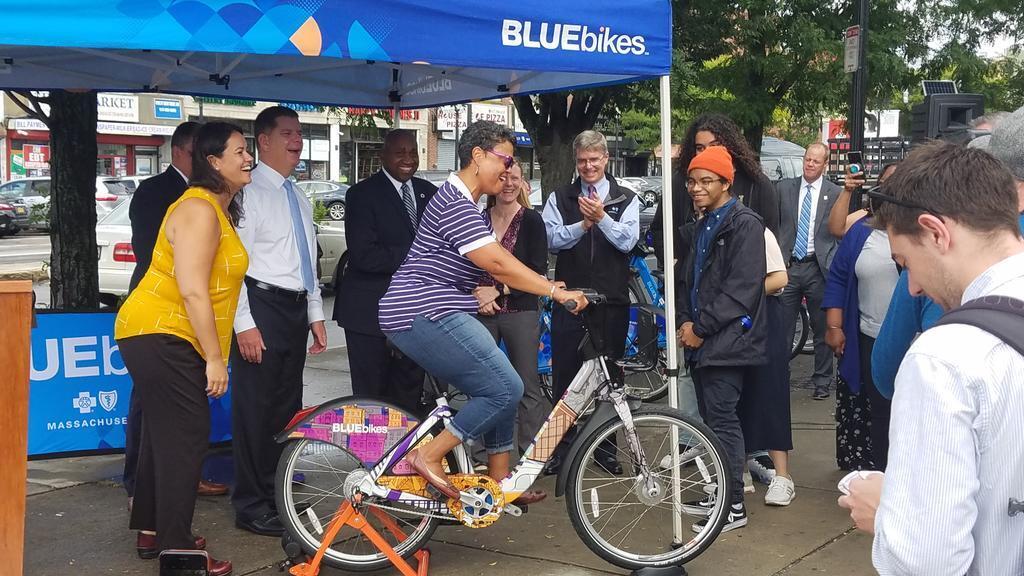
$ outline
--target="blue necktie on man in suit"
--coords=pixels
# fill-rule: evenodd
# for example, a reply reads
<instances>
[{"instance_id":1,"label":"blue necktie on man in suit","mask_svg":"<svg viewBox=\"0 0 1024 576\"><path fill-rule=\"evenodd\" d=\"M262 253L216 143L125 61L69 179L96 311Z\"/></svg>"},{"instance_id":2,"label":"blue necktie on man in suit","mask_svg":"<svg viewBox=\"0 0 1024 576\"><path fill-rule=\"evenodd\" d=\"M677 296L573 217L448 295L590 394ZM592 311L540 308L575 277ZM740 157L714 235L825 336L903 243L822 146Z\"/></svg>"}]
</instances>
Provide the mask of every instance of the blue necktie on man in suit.
<instances>
[{"instance_id":1,"label":"blue necktie on man in suit","mask_svg":"<svg viewBox=\"0 0 1024 576\"><path fill-rule=\"evenodd\" d=\"M288 201L299 260L304 290L308 293L312 293L315 286L315 280L311 260L312 256L306 234L302 216L294 186L290 180L285 180L284 184Z\"/></svg>"},{"instance_id":2,"label":"blue necktie on man in suit","mask_svg":"<svg viewBox=\"0 0 1024 576\"><path fill-rule=\"evenodd\" d=\"M812 199L813 191L811 184L807 184L801 203L797 232L793 253L793 257L798 260L801 260L807 256L810 225Z\"/></svg>"}]
</instances>

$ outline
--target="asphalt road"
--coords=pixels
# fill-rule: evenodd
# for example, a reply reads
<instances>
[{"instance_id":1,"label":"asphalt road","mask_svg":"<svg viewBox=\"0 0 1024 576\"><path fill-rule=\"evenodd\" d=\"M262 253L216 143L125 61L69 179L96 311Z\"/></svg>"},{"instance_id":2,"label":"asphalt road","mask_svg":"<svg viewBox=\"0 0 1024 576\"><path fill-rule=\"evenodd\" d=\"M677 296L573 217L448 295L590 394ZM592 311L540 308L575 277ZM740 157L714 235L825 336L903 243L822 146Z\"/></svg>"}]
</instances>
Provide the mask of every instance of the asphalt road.
<instances>
[{"instance_id":1,"label":"asphalt road","mask_svg":"<svg viewBox=\"0 0 1024 576\"><path fill-rule=\"evenodd\" d=\"M28 232L22 231L13 236L5 236L0 239L0 265L21 264L33 264L49 261L50 253L50 239L47 233Z\"/></svg>"}]
</instances>

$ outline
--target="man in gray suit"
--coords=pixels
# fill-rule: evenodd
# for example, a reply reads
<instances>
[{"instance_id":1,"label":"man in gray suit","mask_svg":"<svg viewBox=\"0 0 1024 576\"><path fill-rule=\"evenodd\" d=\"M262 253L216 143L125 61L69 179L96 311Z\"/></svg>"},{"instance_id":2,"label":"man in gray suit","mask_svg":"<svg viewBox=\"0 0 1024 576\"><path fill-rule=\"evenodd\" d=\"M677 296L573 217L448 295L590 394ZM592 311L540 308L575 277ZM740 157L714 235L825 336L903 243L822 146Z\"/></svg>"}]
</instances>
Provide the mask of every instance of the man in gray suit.
<instances>
[{"instance_id":1,"label":"man in gray suit","mask_svg":"<svg viewBox=\"0 0 1024 576\"><path fill-rule=\"evenodd\" d=\"M838 241L828 230L827 222L829 214L842 188L823 177L830 151L825 144L817 142L808 147L804 156L802 177L782 180L777 185L781 206L781 216L778 240L784 256L789 259L789 282L781 296L789 343L793 339L797 315L802 299L806 297L813 337L815 357L813 379L814 389L813 398L821 400L829 397L829 389L833 371L833 354L825 343L825 315L821 307L826 279Z\"/></svg>"}]
</instances>

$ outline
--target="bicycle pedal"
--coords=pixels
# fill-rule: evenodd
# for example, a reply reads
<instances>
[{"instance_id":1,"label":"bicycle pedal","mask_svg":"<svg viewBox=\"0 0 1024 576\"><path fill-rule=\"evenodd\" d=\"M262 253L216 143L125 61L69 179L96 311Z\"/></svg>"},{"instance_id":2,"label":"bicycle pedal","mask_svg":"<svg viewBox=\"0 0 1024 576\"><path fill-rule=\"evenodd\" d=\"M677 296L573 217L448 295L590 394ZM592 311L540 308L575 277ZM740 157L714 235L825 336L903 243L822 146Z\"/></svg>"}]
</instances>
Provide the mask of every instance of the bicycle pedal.
<instances>
[{"instance_id":1,"label":"bicycle pedal","mask_svg":"<svg viewBox=\"0 0 1024 576\"><path fill-rule=\"evenodd\" d=\"M528 511L528 505L522 505L506 504L503 509L504 513L514 517L519 517Z\"/></svg>"}]
</instances>

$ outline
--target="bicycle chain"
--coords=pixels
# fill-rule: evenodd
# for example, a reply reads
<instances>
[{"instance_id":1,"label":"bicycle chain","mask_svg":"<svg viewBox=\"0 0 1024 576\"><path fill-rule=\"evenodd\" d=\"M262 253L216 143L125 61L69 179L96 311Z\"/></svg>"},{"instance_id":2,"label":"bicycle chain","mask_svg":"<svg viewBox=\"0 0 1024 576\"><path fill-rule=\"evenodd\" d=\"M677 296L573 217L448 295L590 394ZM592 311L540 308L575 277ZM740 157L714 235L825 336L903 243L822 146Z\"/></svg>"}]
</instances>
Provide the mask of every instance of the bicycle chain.
<instances>
[{"instance_id":1,"label":"bicycle chain","mask_svg":"<svg viewBox=\"0 0 1024 576\"><path fill-rule=\"evenodd\" d=\"M405 508L399 508L375 503L371 504L366 502L359 504L363 506L372 506L382 510L385 510L407 514L444 520L452 520L458 522L458 519L451 515L446 515L434 513L427 511L419 511L421 510L426 510L412 505L411 509Z\"/></svg>"}]
</instances>

